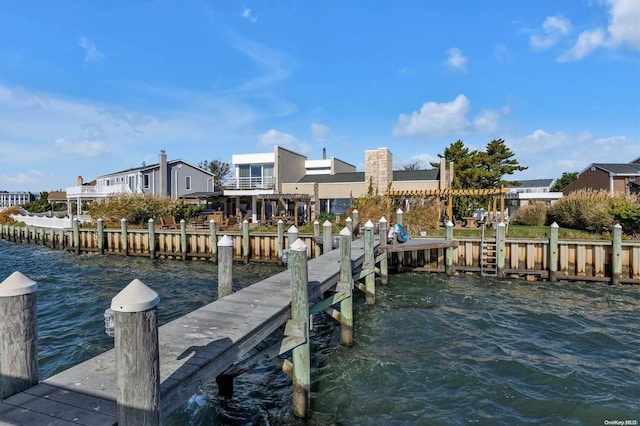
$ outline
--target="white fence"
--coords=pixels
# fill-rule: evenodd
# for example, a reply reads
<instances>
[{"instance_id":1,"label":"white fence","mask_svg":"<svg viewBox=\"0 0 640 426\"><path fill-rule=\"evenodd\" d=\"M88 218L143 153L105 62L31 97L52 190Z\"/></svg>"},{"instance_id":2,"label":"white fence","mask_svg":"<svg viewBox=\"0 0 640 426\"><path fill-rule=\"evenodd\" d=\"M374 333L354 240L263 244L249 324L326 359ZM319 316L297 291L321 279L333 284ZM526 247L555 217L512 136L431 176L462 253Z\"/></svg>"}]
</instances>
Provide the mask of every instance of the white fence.
<instances>
[{"instance_id":1,"label":"white fence","mask_svg":"<svg viewBox=\"0 0 640 426\"><path fill-rule=\"evenodd\" d=\"M51 217L34 216L14 215L10 215L11 218L18 222L22 222L30 226L34 226L48 228L54 228L58 229L71 228L72 226L72 219L68 217L63 218ZM79 216L78 219L79 223L90 220L90 216Z\"/></svg>"}]
</instances>

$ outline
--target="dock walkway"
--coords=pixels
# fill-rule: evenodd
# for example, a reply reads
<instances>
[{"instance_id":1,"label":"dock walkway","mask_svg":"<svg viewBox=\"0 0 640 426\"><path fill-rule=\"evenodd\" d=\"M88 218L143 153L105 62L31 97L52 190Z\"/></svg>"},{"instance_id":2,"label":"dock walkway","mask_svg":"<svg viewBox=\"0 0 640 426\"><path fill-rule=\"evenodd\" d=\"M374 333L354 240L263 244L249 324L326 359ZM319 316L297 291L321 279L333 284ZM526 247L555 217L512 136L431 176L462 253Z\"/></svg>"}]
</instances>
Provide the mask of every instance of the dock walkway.
<instances>
[{"instance_id":1,"label":"dock walkway","mask_svg":"<svg viewBox=\"0 0 640 426\"><path fill-rule=\"evenodd\" d=\"M211 382L291 318L291 279L289 270L275 275L198 309L159 328L161 417L165 418L181 406L206 384ZM27 390L0 401L0 425L113 425L117 424L115 350L113 349L49 378ZM308 262L309 300L323 299L322 294L338 284L340 251L334 250ZM362 268L364 260L364 239L353 240L351 255L354 272Z\"/></svg>"}]
</instances>

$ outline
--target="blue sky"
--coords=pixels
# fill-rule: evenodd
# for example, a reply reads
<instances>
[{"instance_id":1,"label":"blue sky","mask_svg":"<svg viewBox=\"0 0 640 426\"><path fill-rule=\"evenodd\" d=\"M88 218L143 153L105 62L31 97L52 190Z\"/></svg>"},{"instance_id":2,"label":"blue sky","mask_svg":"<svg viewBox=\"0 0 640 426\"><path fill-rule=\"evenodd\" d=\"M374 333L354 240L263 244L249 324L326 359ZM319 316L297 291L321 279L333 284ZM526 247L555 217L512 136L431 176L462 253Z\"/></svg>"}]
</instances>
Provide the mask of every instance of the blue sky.
<instances>
[{"instance_id":1,"label":"blue sky","mask_svg":"<svg viewBox=\"0 0 640 426\"><path fill-rule=\"evenodd\" d=\"M414 0L222 1L0 1L0 190L52 191L74 185L79 174L87 181L110 172L157 162L160 149L166 150L169 159L179 158L194 163L215 159L230 162L233 153L270 152L275 143L319 160L323 152L362 168L365 150L388 146L398 168L417 159L427 165L459 138L471 149L483 149L490 140L502 138L526 171L515 174L514 179L558 178L564 172L579 171L594 162L625 163L640 157L640 1L634 0L481 0Z\"/></svg>"}]
</instances>

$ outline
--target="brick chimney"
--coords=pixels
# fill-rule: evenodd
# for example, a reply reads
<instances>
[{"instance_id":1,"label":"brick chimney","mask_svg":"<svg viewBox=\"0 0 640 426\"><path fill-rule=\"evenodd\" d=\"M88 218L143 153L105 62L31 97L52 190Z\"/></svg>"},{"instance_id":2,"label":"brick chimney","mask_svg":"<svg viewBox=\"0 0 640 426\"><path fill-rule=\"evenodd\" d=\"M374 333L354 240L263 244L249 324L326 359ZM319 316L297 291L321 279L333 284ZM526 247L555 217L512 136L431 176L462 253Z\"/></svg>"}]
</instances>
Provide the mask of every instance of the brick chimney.
<instances>
[{"instance_id":1,"label":"brick chimney","mask_svg":"<svg viewBox=\"0 0 640 426\"><path fill-rule=\"evenodd\" d=\"M83 178L82 176L78 176L77 179L77 186L83 186Z\"/></svg>"}]
</instances>

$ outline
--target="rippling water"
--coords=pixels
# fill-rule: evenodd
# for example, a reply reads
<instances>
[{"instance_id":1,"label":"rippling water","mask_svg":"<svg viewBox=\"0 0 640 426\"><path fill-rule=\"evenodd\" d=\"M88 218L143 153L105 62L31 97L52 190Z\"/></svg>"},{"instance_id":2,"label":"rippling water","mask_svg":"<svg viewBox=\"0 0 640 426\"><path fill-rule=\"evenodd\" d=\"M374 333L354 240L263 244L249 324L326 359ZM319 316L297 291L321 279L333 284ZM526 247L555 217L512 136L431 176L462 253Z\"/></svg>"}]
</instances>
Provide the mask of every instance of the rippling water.
<instances>
[{"instance_id":1,"label":"rippling water","mask_svg":"<svg viewBox=\"0 0 640 426\"><path fill-rule=\"evenodd\" d=\"M215 383L206 387L165 423L171 425L253 424L258 425L301 424L311 425L452 424L545 424L604 425L606 420L640 420L640 287L613 287L590 283L552 283L489 279L467 275L450 277L434 274L405 273L392 276L388 287L378 286L376 306L365 306L363 296L357 293L354 307L355 327L353 348L340 347L338 324L324 316L316 315L312 339L312 417L304 423L291 415L291 381L269 361L235 380L235 396L227 400L218 397ZM215 299L216 267L208 262L157 261L111 256L79 256L37 247L16 245L0 241L0 281L17 269L38 282L40 377L46 377L112 347L113 342L103 331L102 314L113 296L134 278L140 279L160 294L159 316L162 324ZM273 265L236 265L234 272L238 289L280 269Z\"/></svg>"}]
</instances>

